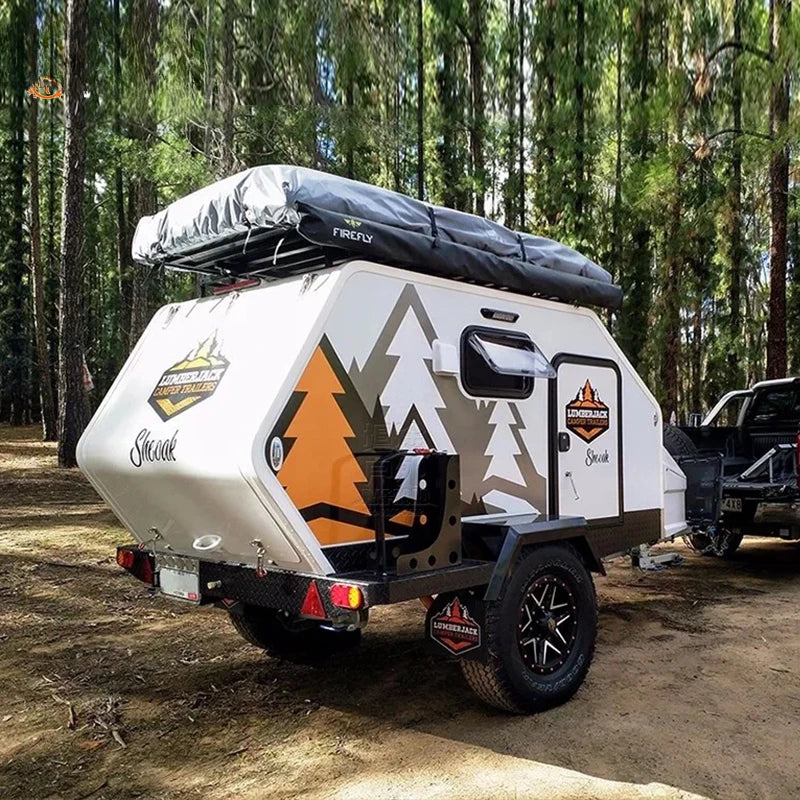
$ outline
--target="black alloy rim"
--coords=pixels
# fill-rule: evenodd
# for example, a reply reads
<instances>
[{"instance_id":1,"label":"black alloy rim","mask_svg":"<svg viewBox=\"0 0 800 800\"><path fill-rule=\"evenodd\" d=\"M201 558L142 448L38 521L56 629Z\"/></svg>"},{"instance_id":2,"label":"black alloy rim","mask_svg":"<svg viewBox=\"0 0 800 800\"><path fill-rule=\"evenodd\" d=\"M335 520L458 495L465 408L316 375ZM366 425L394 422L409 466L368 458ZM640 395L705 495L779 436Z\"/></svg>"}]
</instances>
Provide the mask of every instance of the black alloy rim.
<instances>
[{"instance_id":1,"label":"black alloy rim","mask_svg":"<svg viewBox=\"0 0 800 800\"><path fill-rule=\"evenodd\" d=\"M545 574L533 581L527 589L521 605L517 633L519 650L525 664L534 673L540 675L550 675L564 665L573 650L578 630L577 605L573 591L565 581L556 575Z\"/></svg>"}]
</instances>

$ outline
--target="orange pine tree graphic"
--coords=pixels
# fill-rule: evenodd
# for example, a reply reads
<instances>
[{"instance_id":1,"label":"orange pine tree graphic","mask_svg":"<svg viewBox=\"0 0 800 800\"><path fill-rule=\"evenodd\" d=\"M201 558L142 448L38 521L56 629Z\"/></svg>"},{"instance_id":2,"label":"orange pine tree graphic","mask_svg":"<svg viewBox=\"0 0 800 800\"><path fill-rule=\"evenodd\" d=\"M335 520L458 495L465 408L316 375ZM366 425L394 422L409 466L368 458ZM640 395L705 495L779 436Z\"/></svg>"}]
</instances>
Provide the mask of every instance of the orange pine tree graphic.
<instances>
[{"instance_id":1,"label":"orange pine tree graphic","mask_svg":"<svg viewBox=\"0 0 800 800\"><path fill-rule=\"evenodd\" d=\"M306 394L284 435L295 440L277 477L297 508L302 510L318 504L326 504L350 511L368 515L370 512L356 486L368 480L346 441L355 435L334 396L344 394L344 390L321 349L317 347L295 389ZM320 544L326 545L374 538L373 531L341 521L319 517L308 522Z\"/></svg>"}]
</instances>

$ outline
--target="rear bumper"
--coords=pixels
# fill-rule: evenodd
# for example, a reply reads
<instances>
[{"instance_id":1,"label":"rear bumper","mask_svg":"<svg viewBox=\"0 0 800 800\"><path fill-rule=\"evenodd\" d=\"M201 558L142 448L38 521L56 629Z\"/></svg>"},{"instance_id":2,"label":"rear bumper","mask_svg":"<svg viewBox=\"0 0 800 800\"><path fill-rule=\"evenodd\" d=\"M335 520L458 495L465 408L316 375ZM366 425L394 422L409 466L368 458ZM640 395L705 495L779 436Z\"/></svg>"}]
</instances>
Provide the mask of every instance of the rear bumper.
<instances>
[{"instance_id":1,"label":"rear bumper","mask_svg":"<svg viewBox=\"0 0 800 800\"><path fill-rule=\"evenodd\" d=\"M742 512L724 511L721 520L722 526L737 533L750 536L778 537L785 539L800 539L800 503L797 499L775 500L767 500L744 496L742 500Z\"/></svg>"},{"instance_id":2,"label":"rear bumper","mask_svg":"<svg viewBox=\"0 0 800 800\"><path fill-rule=\"evenodd\" d=\"M800 527L800 505L796 502L760 502L757 506L753 518L753 522L757 524L778 525L784 525Z\"/></svg>"},{"instance_id":3,"label":"rear bumper","mask_svg":"<svg viewBox=\"0 0 800 800\"><path fill-rule=\"evenodd\" d=\"M261 577L251 568L213 562L200 562L200 584L204 599L219 600L231 598L252 604L299 614L311 583L315 581L327 613L342 613L330 600L330 589L337 584L355 585L361 590L364 608L395 603L439 593L487 584L494 569L494 562L464 561L460 565L425 572L399 576L392 575L382 576L360 572L324 577L277 571L267 571Z\"/></svg>"},{"instance_id":4,"label":"rear bumper","mask_svg":"<svg viewBox=\"0 0 800 800\"><path fill-rule=\"evenodd\" d=\"M337 606L331 601L332 586L345 584L359 588L363 598L362 609L400 602L443 592L487 585L495 567L495 562L465 560L460 564L429 571L397 576L363 572L322 576L274 570L259 573L252 567L200 560L199 565L200 604L218 603L228 606L238 602L287 612L291 615L301 616L303 606L312 583L316 584L327 618L333 620L352 611ZM122 551L133 551L138 559L144 558L152 559L151 555L133 545L118 546L118 554ZM153 571L152 580L145 582L158 588L158 571ZM137 577L136 571L128 569Z\"/></svg>"}]
</instances>

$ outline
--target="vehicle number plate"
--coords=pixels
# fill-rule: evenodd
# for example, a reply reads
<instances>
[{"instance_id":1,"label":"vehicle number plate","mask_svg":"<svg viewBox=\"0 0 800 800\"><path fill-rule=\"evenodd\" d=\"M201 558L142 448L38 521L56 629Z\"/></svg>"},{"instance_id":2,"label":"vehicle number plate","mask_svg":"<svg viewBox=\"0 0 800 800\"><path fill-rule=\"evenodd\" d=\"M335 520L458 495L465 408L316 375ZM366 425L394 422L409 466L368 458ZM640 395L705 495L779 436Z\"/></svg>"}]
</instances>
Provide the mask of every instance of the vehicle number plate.
<instances>
[{"instance_id":1,"label":"vehicle number plate","mask_svg":"<svg viewBox=\"0 0 800 800\"><path fill-rule=\"evenodd\" d=\"M722 510L724 511L741 513L742 509L742 499L737 497L722 497Z\"/></svg>"},{"instance_id":2,"label":"vehicle number plate","mask_svg":"<svg viewBox=\"0 0 800 800\"><path fill-rule=\"evenodd\" d=\"M167 568L161 568L159 575L159 580L161 592L166 595L192 602L199 602L200 598L199 585L199 575L196 573Z\"/></svg>"}]
</instances>

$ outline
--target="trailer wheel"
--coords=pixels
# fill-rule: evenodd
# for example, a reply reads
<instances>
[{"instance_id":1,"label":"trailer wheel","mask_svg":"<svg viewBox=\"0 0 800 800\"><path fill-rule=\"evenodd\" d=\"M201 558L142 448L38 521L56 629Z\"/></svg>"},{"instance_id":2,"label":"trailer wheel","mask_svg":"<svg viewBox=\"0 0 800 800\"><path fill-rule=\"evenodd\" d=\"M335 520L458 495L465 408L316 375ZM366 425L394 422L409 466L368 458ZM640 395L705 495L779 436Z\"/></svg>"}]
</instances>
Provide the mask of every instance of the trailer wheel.
<instances>
[{"instance_id":1,"label":"trailer wheel","mask_svg":"<svg viewBox=\"0 0 800 800\"><path fill-rule=\"evenodd\" d=\"M266 651L271 655L287 657L298 656L323 656L331 652L336 652L356 646L360 643L361 629L336 631L324 628L318 623L309 620L286 618L279 612L255 606L245 605L238 610L229 612L230 619L237 632L249 643Z\"/></svg>"},{"instance_id":2,"label":"trailer wheel","mask_svg":"<svg viewBox=\"0 0 800 800\"><path fill-rule=\"evenodd\" d=\"M486 605L485 634L488 654L486 663L464 659L461 663L466 680L475 693L488 704L509 712L522 714L542 711L565 702L576 692L587 674L594 653L597 623L597 605L593 582L578 553L567 544L526 548L521 554L499 599Z\"/></svg>"}]
</instances>

